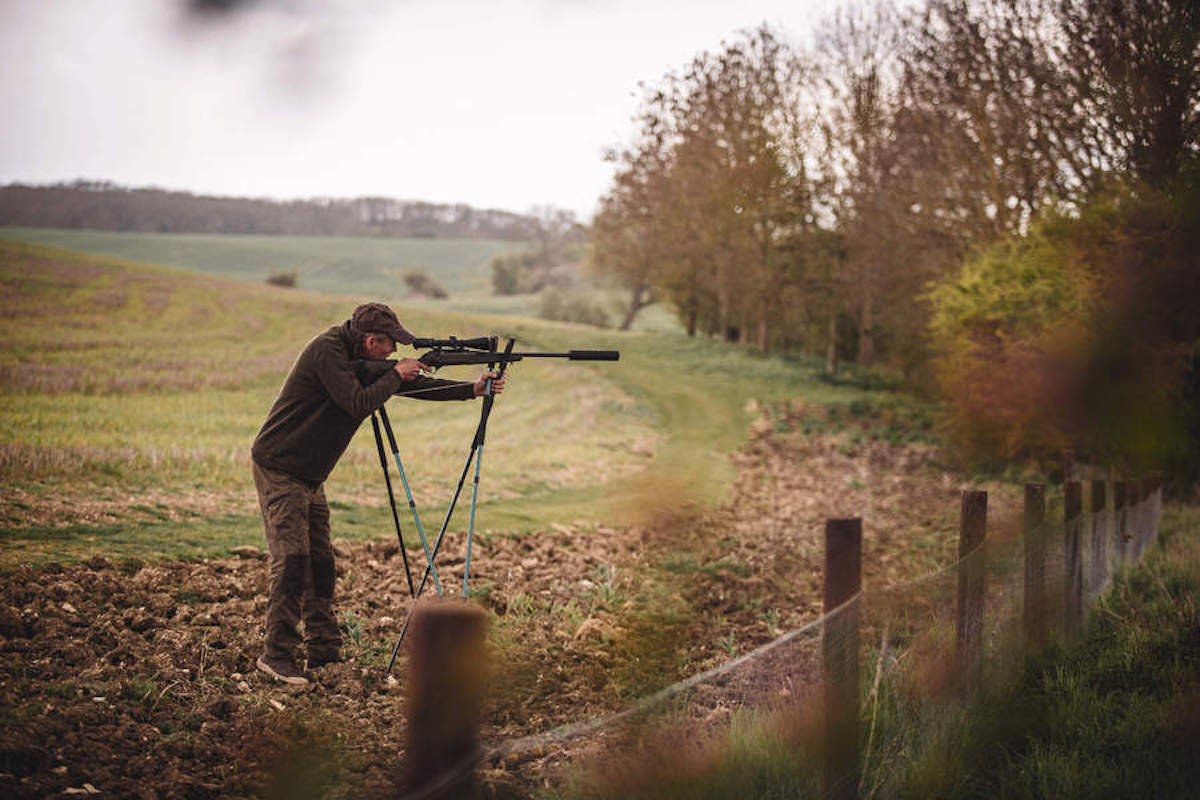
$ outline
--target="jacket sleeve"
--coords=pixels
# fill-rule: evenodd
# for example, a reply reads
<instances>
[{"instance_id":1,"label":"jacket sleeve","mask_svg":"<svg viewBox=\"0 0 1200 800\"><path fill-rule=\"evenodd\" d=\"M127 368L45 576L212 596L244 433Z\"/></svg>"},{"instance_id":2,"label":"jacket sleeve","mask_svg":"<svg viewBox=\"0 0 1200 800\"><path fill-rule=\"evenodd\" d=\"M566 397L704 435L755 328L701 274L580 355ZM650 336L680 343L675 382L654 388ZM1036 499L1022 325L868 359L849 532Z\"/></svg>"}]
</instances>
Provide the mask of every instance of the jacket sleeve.
<instances>
[{"instance_id":1,"label":"jacket sleeve","mask_svg":"<svg viewBox=\"0 0 1200 800\"><path fill-rule=\"evenodd\" d=\"M422 376L418 376L410 381L401 381L396 394L424 400L466 400L475 399L473 382L453 381Z\"/></svg>"},{"instance_id":2,"label":"jacket sleeve","mask_svg":"<svg viewBox=\"0 0 1200 800\"><path fill-rule=\"evenodd\" d=\"M392 369L369 386L363 386L355 373L352 363L336 353L324 352L319 355L316 372L318 379L333 402L353 418L360 420L365 419L373 411L383 405L392 394L396 393L401 384L400 375Z\"/></svg>"}]
</instances>

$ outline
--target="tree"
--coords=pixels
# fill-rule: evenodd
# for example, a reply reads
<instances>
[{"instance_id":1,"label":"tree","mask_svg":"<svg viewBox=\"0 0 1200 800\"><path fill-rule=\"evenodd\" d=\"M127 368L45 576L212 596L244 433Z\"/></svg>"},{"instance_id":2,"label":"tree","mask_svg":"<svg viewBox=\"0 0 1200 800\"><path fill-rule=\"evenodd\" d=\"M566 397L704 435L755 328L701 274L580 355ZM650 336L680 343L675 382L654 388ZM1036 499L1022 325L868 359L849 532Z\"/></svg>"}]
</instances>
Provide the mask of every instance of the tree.
<instances>
[{"instance_id":1,"label":"tree","mask_svg":"<svg viewBox=\"0 0 1200 800\"><path fill-rule=\"evenodd\" d=\"M787 334L777 325L786 312L781 303L787 286L796 280L797 260L788 240L812 222L804 147L800 146L805 130L796 98L801 66L792 50L765 26L746 34L717 53L700 53L681 74L666 75L661 86L648 92L640 114L640 138L634 146L613 155L620 167L595 228L594 263L601 269L621 277L629 289L644 294L647 281L673 305L689 333L702 332L736 340L750 330L756 345L764 351Z\"/></svg>"},{"instance_id":2,"label":"tree","mask_svg":"<svg viewBox=\"0 0 1200 800\"><path fill-rule=\"evenodd\" d=\"M1060 50L1065 76L1063 90L1082 107L1096 130L1089 136L1113 156L1111 167L1130 174L1159 188L1176 176L1187 157L1196 156L1200 117L1200 4L1186 0L1064 0L1059 8L1062 42Z\"/></svg>"}]
</instances>

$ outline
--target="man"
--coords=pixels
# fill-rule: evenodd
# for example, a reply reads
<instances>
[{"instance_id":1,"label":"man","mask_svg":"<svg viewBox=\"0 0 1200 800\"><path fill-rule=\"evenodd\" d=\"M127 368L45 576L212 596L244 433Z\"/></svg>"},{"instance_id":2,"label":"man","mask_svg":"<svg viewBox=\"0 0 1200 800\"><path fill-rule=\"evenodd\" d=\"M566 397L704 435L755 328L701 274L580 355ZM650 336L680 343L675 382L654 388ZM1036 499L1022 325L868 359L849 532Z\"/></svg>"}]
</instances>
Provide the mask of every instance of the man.
<instances>
[{"instance_id":1,"label":"man","mask_svg":"<svg viewBox=\"0 0 1200 800\"><path fill-rule=\"evenodd\" d=\"M358 358L385 359L396 350L396 344L410 344L414 338L389 307L379 302L358 305L350 319L313 338L300 353L252 446L252 464L269 552L269 600L267 609L264 651L256 667L278 681L299 686L309 682L295 661L301 638L296 625L303 619L307 671L340 660L341 635L332 608L335 578L334 556L330 538L330 513L322 486L362 421L394 394L422 390L413 396L429 400L465 400L484 395L489 378L495 394L503 390L504 380L493 373L485 373L473 382L446 381L423 376L432 369L414 358L396 359L394 369L367 387L360 384L353 366Z\"/></svg>"}]
</instances>

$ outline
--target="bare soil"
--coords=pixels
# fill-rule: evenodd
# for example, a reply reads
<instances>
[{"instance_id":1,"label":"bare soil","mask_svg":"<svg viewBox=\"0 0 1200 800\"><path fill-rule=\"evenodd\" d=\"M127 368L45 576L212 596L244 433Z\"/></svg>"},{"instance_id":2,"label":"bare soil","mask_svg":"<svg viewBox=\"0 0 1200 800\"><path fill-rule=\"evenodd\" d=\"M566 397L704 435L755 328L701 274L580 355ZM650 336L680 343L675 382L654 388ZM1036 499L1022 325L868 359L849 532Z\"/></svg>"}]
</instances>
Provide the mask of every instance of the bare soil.
<instances>
[{"instance_id":1,"label":"bare soil","mask_svg":"<svg viewBox=\"0 0 1200 800\"><path fill-rule=\"evenodd\" d=\"M108 797L181 798L272 796L393 797L403 752L405 657L389 679L383 673L391 645L411 605L395 540L339 542L337 605L346 637L345 662L318 669L309 688L285 690L255 670L265 606L266 567L261 552L247 547L230 557L200 561L113 562L99 555L82 564L21 567L0 580L0 796L19 798L98 793ZM872 442L851 446L843 436L801 436L783 418L752 424L750 442L735 456L739 476L727 502L717 510L628 529L576 524L518 538L495 535L478 539L471 560L473 599L488 611L494 665L481 737L489 747L570 722L623 709L639 697L747 651L820 614L821 538L826 517L866 516L865 583L884 584L926 572L953 558L958 481L938 467L929 448ZM811 676L800 659L787 668L768 659L755 669L697 693L699 720L718 720L749 697L800 693ZM480 776L487 797L525 796L559 775L574 753L590 751L588 741L576 741L485 764ZM438 568L449 593L461 583L463 538L449 536ZM420 550L411 549L410 562L424 563Z\"/></svg>"}]
</instances>

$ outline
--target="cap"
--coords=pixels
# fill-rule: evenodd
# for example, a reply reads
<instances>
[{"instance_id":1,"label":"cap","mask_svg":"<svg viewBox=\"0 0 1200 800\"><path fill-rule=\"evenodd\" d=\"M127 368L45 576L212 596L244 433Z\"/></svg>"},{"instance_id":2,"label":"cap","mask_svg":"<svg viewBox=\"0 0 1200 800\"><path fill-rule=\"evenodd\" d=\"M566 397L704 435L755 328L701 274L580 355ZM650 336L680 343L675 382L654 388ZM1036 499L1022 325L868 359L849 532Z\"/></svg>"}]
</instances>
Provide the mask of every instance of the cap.
<instances>
[{"instance_id":1,"label":"cap","mask_svg":"<svg viewBox=\"0 0 1200 800\"><path fill-rule=\"evenodd\" d=\"M386 305L378 302L370 302L358 306L354 311L351 318L351 325L360 336L372 333L381 333L387 335L399 344L411 344L415 336L401 325L396 314Z\"/></svg>"}]
</instances>

